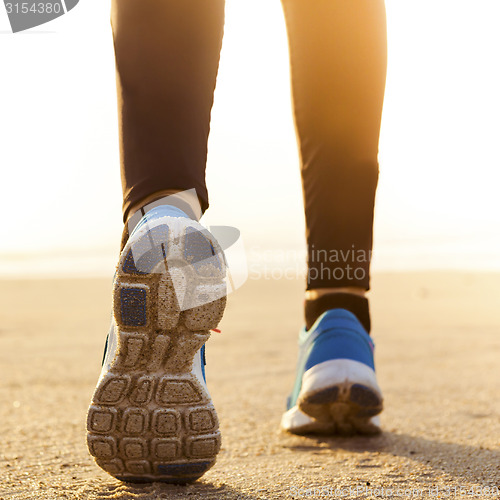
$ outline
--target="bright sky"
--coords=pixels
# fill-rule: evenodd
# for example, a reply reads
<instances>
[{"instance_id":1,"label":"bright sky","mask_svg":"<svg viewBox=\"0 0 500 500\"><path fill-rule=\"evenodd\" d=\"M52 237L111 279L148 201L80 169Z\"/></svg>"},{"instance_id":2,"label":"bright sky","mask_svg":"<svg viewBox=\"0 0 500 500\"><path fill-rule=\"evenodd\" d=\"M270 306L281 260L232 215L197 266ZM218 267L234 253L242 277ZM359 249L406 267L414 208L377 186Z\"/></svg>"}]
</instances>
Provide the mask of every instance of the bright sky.
<instances>
[{"instance_id":1,"label":"bright sky","mask_svg":"<svg viewBox=\"0 0 500 500\"><path fill-rule=\"evenodd\" d=\"M500 1L492 0L387 0L389 39L389 69L380 148L381 174L377 201L375 268L500 268L500 67L498 63L500 55ZM76 260L84 271L111 273L121 233L121 190L119 180L114 63L109 19L110 1L81 0L75 9L61 18L25 33L11 34L5 10L0 9L0 51L3 71L0 86L0 163L1 167L0 208L3 216L0 243L0 274L18 272L21 262L26 270L48 271L54 267L74 272ZM233 225L241 229L247 249L251 252L267 249L303 249L302 199L290 100L286 34L279 0L227 0L225 37L215 101L209 149L208 174L211 206L204 223Z\"/></svg>"}]
</instances>

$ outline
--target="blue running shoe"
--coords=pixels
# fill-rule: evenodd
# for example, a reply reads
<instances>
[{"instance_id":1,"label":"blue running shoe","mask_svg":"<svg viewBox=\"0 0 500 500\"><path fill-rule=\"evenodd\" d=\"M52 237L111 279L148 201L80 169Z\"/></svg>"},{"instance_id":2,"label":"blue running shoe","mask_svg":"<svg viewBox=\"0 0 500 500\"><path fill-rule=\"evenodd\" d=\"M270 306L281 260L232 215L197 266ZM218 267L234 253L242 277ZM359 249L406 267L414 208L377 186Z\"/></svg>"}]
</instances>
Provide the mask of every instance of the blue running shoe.
<instances>
[{"instance_id":1,"label":"blue running shoe","mask_svg":"<svg viewBox=\"0 0 500 500\"><path fill-rule=\"evenodd\" d=\"M376 380L373 355L374 343L354 314L344 309L332 309L322 314L308 332L304 328L299 334L299 355L295 385L287 403L287 410L282 417L281 426L286 431L298 434L314 433L327 434L372 434L380 432L378 414L383 410L382 395Z\"/></svg>"},{"instance_id":2,"label":"blue running shoe","mask_svg":"<svg viewBox=\"0 0 500 500\"><path fill-rule=\"evenodd\" d=\"M148 212L134 230L120 256L113 287L113 319L107 342L102 371L89 408L87 420L87 441L89 450L100 467L118 479L131 482L150 482L155 481L185 483L198 479L213 465L221 443L218 419L206 385L204 369L204 345L222 317L226 302L225 261L221 248L208 231L177 208L170 206L159 206Z\"/></svg>"}]
</instances>

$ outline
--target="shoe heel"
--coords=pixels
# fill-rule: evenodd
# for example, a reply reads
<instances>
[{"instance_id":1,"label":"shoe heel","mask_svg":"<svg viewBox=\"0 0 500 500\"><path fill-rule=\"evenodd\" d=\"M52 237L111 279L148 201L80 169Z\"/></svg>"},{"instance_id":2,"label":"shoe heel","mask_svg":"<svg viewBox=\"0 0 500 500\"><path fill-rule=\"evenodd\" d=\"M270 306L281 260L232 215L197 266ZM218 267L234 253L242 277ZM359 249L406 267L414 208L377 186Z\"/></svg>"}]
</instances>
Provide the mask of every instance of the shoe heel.
<instances>
[{"instance_id":1,"label":"shoe heel","mask_svg":"<svg viewBox=\"0 0 500 500\"><path fill-rule=\"evenodd\" d=\"M125 248L120 259L114 285L113 308L117 342L116 353L97 385L88 414L87 422L89 450L101 468L121 480L135 482L157 481L183 483L197 480L213 465L221 443L218 419L202 374L198 369L201 365L200 350L210 337L209 331L217 326L224 311L226 300L222 251L199 224L188 219L163 217L159 224L145 228Z\"/></svg>"},{"instance_id":2,"label":"shoe heel","mask_svg":"<svg viewBox=\"0 0 500 500\"><path fill-rule=\"evenodd\" d=\"M383 410L383 402L380 390L377 384L373 370L365 365L354 361L341 359L322 363L314 367L304 374L302 389L297 401L298 409L326 426L330 425L331 431L343 434L351 434L355 433L372 434L380 432L379 426L371 419Z\"/></svg>"}]
</instances>

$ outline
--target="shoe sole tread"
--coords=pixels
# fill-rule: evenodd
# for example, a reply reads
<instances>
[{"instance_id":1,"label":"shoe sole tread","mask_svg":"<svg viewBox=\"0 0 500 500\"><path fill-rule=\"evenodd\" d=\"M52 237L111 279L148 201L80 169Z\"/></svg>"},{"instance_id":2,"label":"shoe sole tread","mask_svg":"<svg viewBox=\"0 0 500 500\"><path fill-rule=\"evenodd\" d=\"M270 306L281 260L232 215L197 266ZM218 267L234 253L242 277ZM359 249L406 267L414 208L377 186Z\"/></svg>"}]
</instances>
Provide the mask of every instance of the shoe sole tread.
<instances>
[{"instance_id":1,"label":"shoe sole tread","mask_svg":"<svg viewBox=\"0 0 500 500\"><path fill-rule=\"evenodd\" d=\"M193 359L221 318L226 304L222 265L214 266L199 259L194 262L192 256L199 257L205 249L196 248L193 253L187 244L193 244L193 234L199 235L198 247L203 247L201 238L208 239L204 230L194 221L170 218L169 222L153 227L153 239L148 231L141 231L133 244L153 247L137 267L128 243L122 252L114 282L113 309L117 340L117 350L107 372L99 380L89 409L87 421L87 439L89 450L100 467L118 479L134 482L160 481L181 483L196 480L213 465L221 443L218 419L209 394L193 371ZM202 295L219 297L213 301L185 310L178 306L187 295L197 297ZM221 251L213 239L210 243L212 256Z\"/></svg>"}]
</instances>

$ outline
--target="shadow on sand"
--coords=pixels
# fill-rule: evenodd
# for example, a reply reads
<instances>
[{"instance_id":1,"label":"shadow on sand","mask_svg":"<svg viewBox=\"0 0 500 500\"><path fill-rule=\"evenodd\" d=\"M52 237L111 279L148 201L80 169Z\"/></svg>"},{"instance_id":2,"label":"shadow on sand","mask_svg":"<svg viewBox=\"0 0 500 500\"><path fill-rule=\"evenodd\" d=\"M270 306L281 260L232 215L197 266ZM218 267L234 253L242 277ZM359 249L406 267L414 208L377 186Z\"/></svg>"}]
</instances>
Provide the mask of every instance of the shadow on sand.
<instances>
[{"instance_id":1,"label":"shadow on sand","mask_svg":"<svg viewBox=\"0 0 500 500\"><path fill-rule=\"evenodd\" d=\"M285 447L293 451L301 452L305 451L312 452L328 448L332 451L343 450L355 453L372 452L379 452L407 458L413 461L419 462L441 473L445 473L463 481L467 480L473 482L494 481L497 485L500 481L500 450L461 444L442 442L390 431L374 436L367 437L359 436L347 437L303 436L303 444L286 444ZM493 477L485 471L486 466L492 466L495 470Z\"/></svg>"},{"instance_id":2,"label":"shadow on sand","mask_svg":"<svg viewBox=\"0 0 500 500\"><path fill-rule=\"evenodd\" d=\"M87 496L92 499L147 500L160 500L173 499L177 500L186 499L220 499L243 500L262 500L262 496L244 494L236 489L227 485L222 485L216 486L202 479L190 485L177 485L161 483L156 483L140 485L141 484L111 482L107 483L99 482L88 486Z\"/></svg>"}]
</instances>

